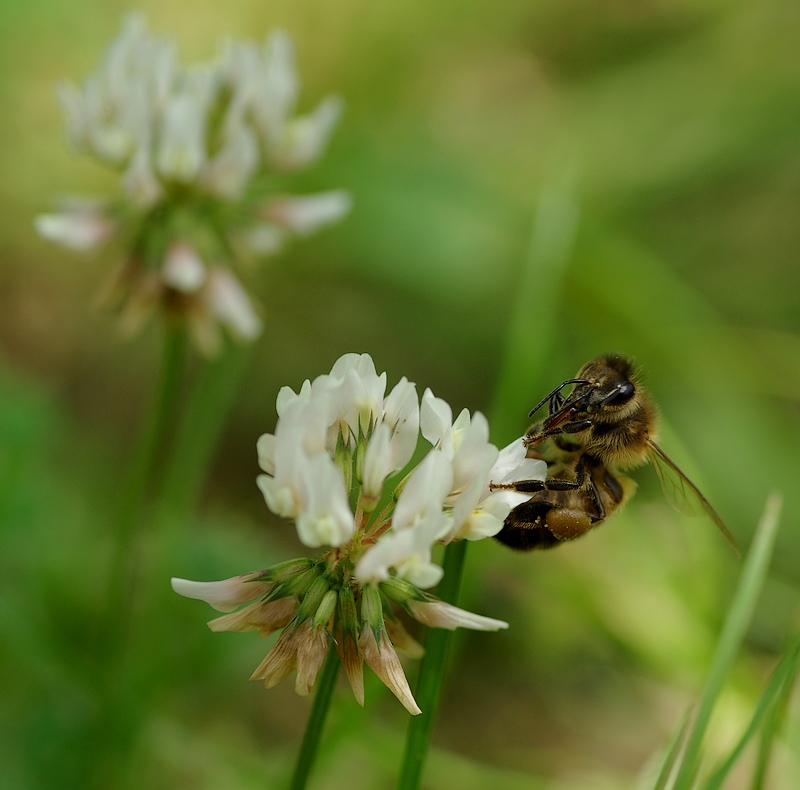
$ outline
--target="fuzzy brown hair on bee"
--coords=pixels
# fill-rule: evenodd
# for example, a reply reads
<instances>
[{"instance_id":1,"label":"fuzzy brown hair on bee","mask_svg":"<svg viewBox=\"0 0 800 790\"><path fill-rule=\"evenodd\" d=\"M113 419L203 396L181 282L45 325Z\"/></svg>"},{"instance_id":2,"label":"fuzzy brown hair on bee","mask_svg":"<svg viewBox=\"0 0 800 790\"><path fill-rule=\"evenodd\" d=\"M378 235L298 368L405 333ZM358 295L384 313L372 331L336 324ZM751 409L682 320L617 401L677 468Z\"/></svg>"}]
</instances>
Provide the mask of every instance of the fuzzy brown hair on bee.
<instances>
[{"instance_id":1,"label":"fuzzy brown hair on bee","mask_svg":"<svg viewBox=\"0 0 800 790\"><path fill-rule=\"evenodd\" d=\"M658 419L657 408L643 384L631 358L616 354L604 354L595 358L581 368L573 379L566 380L547 395L530 412L530 417L547 404L549 413L542 421L532 425L523 440L528 449L528 457L543 459L548 465L548 477L544 480L525 480L491 486L531 494L531 498L512 510L496 538L509 547L522 550L549 548L581 536L620 510L634 493L637 484L623 472L649 462L654 465L667 498L681 511L694 513L698 508L707 514L738 553L736 542L720 517L699 490L657 444Z\"/></svg>"}]
</instances>

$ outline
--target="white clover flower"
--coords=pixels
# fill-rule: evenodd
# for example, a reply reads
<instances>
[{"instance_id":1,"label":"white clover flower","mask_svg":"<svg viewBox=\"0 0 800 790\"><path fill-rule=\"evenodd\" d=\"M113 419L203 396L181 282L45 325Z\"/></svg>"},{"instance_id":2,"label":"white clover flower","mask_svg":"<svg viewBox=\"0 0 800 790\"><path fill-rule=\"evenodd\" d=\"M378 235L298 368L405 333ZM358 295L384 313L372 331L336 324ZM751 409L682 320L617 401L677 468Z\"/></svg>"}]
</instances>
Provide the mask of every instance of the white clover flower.
<instances>
[{"instance_id":1,"label":"white clover flower","mask_svg":"<svg viewBox=\"0 0 800 790\"><path fill-rule=\"evenodd\" d=\"M211 355L221 347L220 327L238 340L251 341L261 333L261 321L237 275L239 255L272 255L281 250L292 237L306 236L343 219L352 208L349 194L339 189L304 195L268 194L273 175L309 167L322 155L341 111L341 100L328 96L308 115L296 115L299 85L290 37L283 30L271 33L264 47L248 42L226 42L219 57L208 63L187 67L178 61L175 41L150 34L140 14L129 14L99 67L79 85L63 81L56 90L65 115L68 142L79 151L100 160L120 174L121 198L87 209L45 214L35 220L39 234L70 249L88 250L113 237L137 240L112 289L126 329L135 330L155 308L185 319L200 350ZM195 251L196 261L175 254L176 244Z\"/></svg>"},{"instance_id":2,"label":"white clover flower","mask_svg":"<svg viewBox=\"0 0 800 790\"><path fill-rule=\"evenodd\" d=\"M252 675L270 688L296 670L296 692L308 694L329 649L337 650L357 702L364 704L363 664L367 663L412 715L420 712L397 656L398 650L419 658L421 648L388 608L400 607L421 623L432 627L495 630L507 627L505 622L463 611L422 591L439 583L444 570L431 559L436 543L464 538L473 540L497 533L513 503L506 490L490 492L489 484L519 473L530 480L540 462L528 462L521 439L500 452L488 442L489 426L482 414L463 411L453 423L449 406L426 390L421 410L415 385L403 377L386 395L386 373L378 374L369 354L344 354L328 373L304 382L298 391L283 386L276 399L278 420L274 433L262 434L257 443L258 461L263 473L256 478L270 511L293 520L299 539L310 548L332 547L314 559L289 560L262 571L211 584L172 580L176 593L205 600L227 614L208 623L212 630L272 632L283 629L277 643ZM420 432L436 446L391 489L386 482L406 469L414 454Z\"/></svg>"}]
</instances>

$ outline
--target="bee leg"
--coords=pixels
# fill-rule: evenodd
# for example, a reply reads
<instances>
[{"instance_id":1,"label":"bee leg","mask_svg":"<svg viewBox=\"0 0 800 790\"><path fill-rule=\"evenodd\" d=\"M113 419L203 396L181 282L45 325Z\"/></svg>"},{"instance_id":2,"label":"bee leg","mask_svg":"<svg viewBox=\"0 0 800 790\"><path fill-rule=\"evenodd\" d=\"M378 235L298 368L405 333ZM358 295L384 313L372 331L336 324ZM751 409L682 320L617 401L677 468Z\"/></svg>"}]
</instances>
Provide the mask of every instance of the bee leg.
<instances>
[{"instance_id":1,"label":"bee leg","mask_svg":"<svg viewBox=\"0 0 800 790\"><path fill-rule=\"evenodd\" d=\"M512 490L522 493L536 493L544 490L555 491L569 491L583 488L585 484L585 462L581 461L575 471L575 480L549 477L542 481L537 479L515 481L510 483L504 483L496 484L490 481L489 486L490 491L499 490ZM595 497L600 501L595 488Z\"/></svg>"},{"instance_id":2,"label":"bee leg","mask_svg":"<svg viewBox=\"0 0 800 790\"><path fill-rule=\"evenodd\" d=\"M588 489L590 493L597 510L597 515L595 519L593 516L593 522L603 521L606 517L606 512L604 507L598 490L594 481L590 476Z\"/></svg>"},{"instance_id":3,"label":"bee leg","mask_svg":"<svg viewBox=\"0 0 800 790\"><path fill-rule=\"evenodd\" d=\"M548 437L564 434L572 434L581 432L591 427L593 423L592 420L583 420L563 424L546 430L540 431L536 430L537 426L530 430L523 439L525 446L537 446Z\"/></svg>"}]
</instances>

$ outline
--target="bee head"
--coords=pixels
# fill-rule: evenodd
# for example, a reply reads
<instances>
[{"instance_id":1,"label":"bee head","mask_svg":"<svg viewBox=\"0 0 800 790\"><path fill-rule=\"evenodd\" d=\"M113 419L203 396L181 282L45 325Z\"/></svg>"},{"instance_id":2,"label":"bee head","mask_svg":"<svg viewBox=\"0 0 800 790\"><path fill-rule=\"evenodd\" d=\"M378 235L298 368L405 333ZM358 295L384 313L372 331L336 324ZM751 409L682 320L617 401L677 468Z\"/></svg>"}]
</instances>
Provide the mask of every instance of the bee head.
<instances>
[{"instance_id":1,"label":"bee head","mask_svg":"<svg viewBox=\"0 0 800 790\"><path fill-rule=\"evenodd\" d=\"M600 414L605 413L617 415L631 404L636 394L636 381L631 360L621 355L601 355L585 365L578 375L589 383L575 388L571 397L575 398L576 412L580 411L590 414Z\"/></svg>"}]
</instances>

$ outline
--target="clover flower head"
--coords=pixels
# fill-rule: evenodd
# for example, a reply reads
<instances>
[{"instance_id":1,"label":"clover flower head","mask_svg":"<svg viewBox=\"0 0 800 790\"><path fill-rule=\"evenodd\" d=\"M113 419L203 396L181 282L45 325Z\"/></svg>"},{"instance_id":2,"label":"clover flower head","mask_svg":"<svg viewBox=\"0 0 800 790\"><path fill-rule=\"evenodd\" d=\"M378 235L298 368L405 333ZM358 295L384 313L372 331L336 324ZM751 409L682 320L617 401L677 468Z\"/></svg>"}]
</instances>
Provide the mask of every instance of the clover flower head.
<instances>
[{"instance_id":1,"label":"clover flower head","mask_svg":"<svg viewBox=\"0 0 800 790\"><path fill-rule=\"evenodd\" d=\"M89 250L114 238L134 240L105 296L119 307L124 327L133 330L157 307L186 321L199 348L212 355L220 345L220 326L241 340L251 340L261 332L261 322L236 272L241 256L275 254L294 236L306 236L343 218L350 211L350 195L339 189L301 196L267 190L267 179L284 181L294 172L308 168L322 156L341 112L341 100L327 96L310 113L298 114L299 83L291 40L283 30L272 31L262 47L252 42L228 41L215 61L191 66L179 63L175 41L149 33L140 14L129 14L97 70L80 85L65 80L56 90L65 115L68 144L120 173L120 196L115 199L74 202L35 220L40 235L73 250Z\"/></svg>"},{"instance_id":2,"label":"clover flower head","mask_svg":"<svg viewBox=\"0 0 800 790\"><path fill-rule=\"evenodd\" d=\"M525 458L525 445L519 439L500 452L488 441L489 426L482 414L463 411L453 423L450 407L427 389L420 404L415 385L404 377L386 394L386 373L378 374L369 354L346 354L336 361L329 373L305 381L298 391L283 387L276 398L278 420L274 433L262 434L256 446L262 474L256 479L270 511L293 521L299 538L310 549L326 548L317 557L296 559L221 582L202 583L172 579L176 593L203 599L226 614L208 623L213 630L283 632L253 676L270 688L296 670L296 692L309 694L328 648L336 648L357 701L364 703L363 666L366 662L412 714L420 713L398 657L398 650L417 658L422 650L396 617L398 610L429 627L497 630L508 626L502 621L473 614L443 602L425 591L439 582L444 571L432 558L436 543L462 539L475 540L498 533L511 509L527 497L509 489L490 490L490 483L545 476L544 463ZM431 445L419 463L409 469L421 433Z\"/></svg>"}]
</instances>

